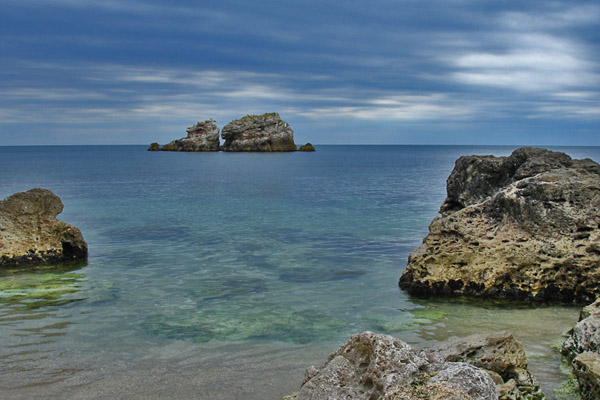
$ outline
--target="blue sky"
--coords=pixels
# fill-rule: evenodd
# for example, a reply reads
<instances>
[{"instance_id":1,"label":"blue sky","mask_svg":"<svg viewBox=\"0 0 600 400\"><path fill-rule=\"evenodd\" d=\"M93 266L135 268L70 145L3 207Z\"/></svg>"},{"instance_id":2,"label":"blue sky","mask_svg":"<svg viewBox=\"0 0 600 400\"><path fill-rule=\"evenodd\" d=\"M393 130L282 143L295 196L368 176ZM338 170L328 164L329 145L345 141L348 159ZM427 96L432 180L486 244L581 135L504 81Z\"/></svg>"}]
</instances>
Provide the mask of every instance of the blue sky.
<instances>
[{"instance_id":1,"label":"blue sky","mask_svg":"<svg viewBox=\"0 0 600 400\"><path fill-rule=\"evenodd\" d=\"M596 1L382 0L372 1L290 0L286 1L80 0L1 0L0 27L0 145L59 144L147 144L156 140L162 144L185 135L185 128L198 120L214 118L220 127L243 115L277 111L294 128L296 143L339 144L469 144L600 145L600 4Z\"/></svg>"}]
</instances>

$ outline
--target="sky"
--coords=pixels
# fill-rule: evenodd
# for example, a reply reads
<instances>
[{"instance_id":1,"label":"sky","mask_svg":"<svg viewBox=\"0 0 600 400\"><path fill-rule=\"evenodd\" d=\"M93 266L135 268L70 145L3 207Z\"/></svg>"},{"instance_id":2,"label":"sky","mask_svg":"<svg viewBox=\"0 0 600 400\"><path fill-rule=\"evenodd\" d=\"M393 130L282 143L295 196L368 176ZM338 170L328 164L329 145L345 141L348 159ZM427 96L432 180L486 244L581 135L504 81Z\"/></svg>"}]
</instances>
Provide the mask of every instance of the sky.
<instances>
[{"instance_id":1,"label":"sky","mask_svg":"<svg viewBox=\"0 0 600 400\"><path fill-rule=\"evenodd\" d=\"M186 135L185 128L200 120L214 118L220 127L244 115L277 112L293 129L296 143L335 144L479 144L538 145L600 145L600 3L596 1L386 0L280 0L276 1L204 0L0 0L0 145L125 144L165 143Z\"/></svg>"}]
</instances>

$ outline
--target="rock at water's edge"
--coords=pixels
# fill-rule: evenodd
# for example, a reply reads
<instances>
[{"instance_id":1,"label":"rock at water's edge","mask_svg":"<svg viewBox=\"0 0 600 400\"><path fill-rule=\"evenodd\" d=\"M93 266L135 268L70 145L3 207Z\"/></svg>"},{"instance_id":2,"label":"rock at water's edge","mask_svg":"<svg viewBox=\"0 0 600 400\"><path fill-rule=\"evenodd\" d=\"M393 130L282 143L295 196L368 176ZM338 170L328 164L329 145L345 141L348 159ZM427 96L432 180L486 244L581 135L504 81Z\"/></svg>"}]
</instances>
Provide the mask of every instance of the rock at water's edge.
<instances>
[{"instance_id":1,"label":"rock at water's edge","mask_svg":"<svg viewBox=\"0 0 600 400\"><path fill-rule=\"evenodd\" d=\"M60 198L47 189L37 188L13 194L0 202L0 266L4 266L50 262L59 262L87 258L88 248L79 229L56 219L56 216L62 212L63 204Z\"/></svg>"},{"instance_id":2,"label":"rock at water's edge","mask_svg":"<svg viewBox=\"0 0 600 400\"><path fill-rule=\"evenodd\" d=\"M280 119L279 113L269 113L261 115L249 115L237 120L232 121L223 127L221 135L225 142L223 146L223 151L234 152L289 152L297 150L293 137L293 131L287 123Z\"/></svg>"},{"instance_id":3,"label":"rock at water's edge","mask_svg":"<svg viewBox=\"0 0 600 400\"><path fill-rule=\"evenodd\" d=\"M164 151L201 152L206 152L219 151L220 142L219 135L219 129L215 121L211 119L203 121L199 121L186 129L187 137L175 140L163 146L160 150ZM153 143L149 149L149 151L156 150Z\"/></svg>"},{"instance_id":4,"label":"rock at water's edge","mask_svg":"<svg viewBox=\"0 0 600 400\"><path fill-rule=\"evenodd\" d=\"M157 142L153 142L149 147L147 150L148 151L160 151L160 146Z\"/></svg>"},{"instance_id":5,"label":"rock at water's edge","mask_svg":"<svg viewBox=\"0 0 600 400\"><path fill-rule=\"evenodd\" d=\"M299 151L310 152L314 152L315 150L314 146L310 143L306 143L306 144L299 147L298 150Z\"/></svg>"},{"instance_id":6,"label":"rock at water's edge","mask_svg":"<svg viewBox=\"0 0 600 400\"><path fill-rule=\"evenodd\" d=\"M461 362L445 362L436 356L415 350L407 344L390 336L376 334L371 332L366 332L354 336L334 353L329 356L327 362L319 368L312 367L307 370L306 377L298 394L293 397L297 400L320 399L340 399L351 398L356 400L385 399L389 400L412 399L457 399L496 400L498 396L497 388L490 375L478 368Z\"/></svg>"},{"instance_id":7,"label":"rock at water's edge","mask_svg":"<svg viewBox=\"0 0 600 400\"><path fill-rule=\"evenodd\" d=\"M400 286L415 295L463 295L541 300L577 301L582 302L594 300L600 293L600 171L600 166L590 159L574 160L564 153L526 147L515 150L509 157L473 156L459 158L447 182L447 197L440 210L443 216L433 219L423 244L410 255L408 264L399 282Z\"/></svg>"}]
</instances>

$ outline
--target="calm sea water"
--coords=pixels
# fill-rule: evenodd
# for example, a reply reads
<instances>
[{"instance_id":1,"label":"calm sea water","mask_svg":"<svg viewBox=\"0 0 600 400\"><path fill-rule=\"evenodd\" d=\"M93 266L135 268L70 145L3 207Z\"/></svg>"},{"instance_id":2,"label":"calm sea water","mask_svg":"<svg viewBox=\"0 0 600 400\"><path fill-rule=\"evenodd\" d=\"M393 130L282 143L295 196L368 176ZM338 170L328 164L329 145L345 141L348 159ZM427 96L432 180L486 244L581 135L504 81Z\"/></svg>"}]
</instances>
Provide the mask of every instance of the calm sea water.
<instances>
[{"instance_id":1,"label":"calm sea water","mask_svg":"<svg viewBox=\"0 0 600 400\"><path fill-rule=\"evenodd\" d=\"M565 378L559 371L560 357L552 346L560 343L561 335L577 320L577 307L413 300L396 285L410 251L419 245L445 196L445 181L458 156L472 154L508 155L515 147L423 146L318 146L316 153L264 154L147 152L145 146L59 146L55 147L0 147L0 198L35 187L46 187L61 197L66 208L59 218L80 228L91 250L87 264L0 271L0 398L126 398L277 399L299 387L305 367L320 363L352 334L367 330L390 334L420 347L451 336L507 329L524 342L533 371L549 393ZM600 147L558 148L574 157L600 160Z\"/></svg>"}]
</instances>

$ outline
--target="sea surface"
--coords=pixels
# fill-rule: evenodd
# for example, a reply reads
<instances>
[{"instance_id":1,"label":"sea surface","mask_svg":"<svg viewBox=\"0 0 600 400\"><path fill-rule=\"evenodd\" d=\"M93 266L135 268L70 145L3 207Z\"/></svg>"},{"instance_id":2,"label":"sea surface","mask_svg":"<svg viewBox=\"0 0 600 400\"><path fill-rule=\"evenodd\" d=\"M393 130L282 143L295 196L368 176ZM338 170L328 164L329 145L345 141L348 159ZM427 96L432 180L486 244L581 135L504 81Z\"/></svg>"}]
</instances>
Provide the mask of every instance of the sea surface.
<instances>
[{"instance_id":1,"label":"sea surface","mask_svg":"<svg viewBox=\"0 0 600 400\"><path fill-rule=\"evenodd\" d=\"M524 343L531 368L551 399L553 390L566 379L557 349L565 332L577 321L579 306L452 300L425 300L412 298L396 286L410 253L423 239L445 196L445 182L458 156L476 154L509 155L515 146L322 146L314 153L192 153L146 152L146 146L82 146L0 147L0 198L35 187L46 187L61 197L65 207L59 218L80 228L90 248L88 263L0 271L0 398L5 399L160 399L277 399L298 389L307 366L320 363L351 335L367 330L389 334L420 348L452 336L508 330ZM555 148L577 158L588 157L600 162L600 147Z\"/></svg>"}]
</instances>

